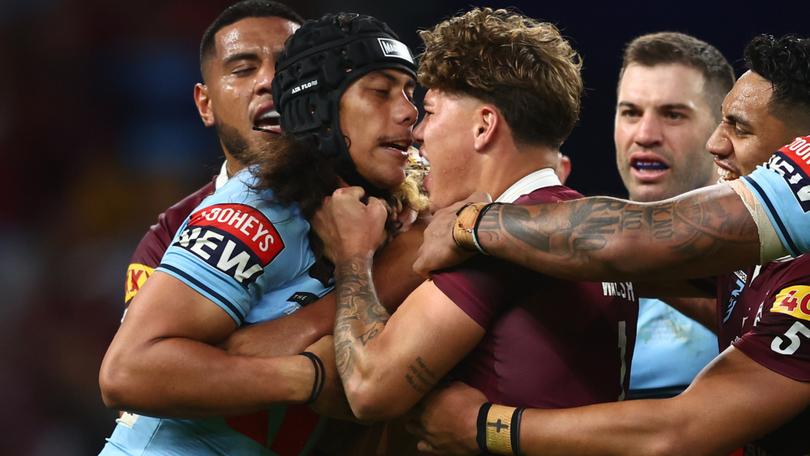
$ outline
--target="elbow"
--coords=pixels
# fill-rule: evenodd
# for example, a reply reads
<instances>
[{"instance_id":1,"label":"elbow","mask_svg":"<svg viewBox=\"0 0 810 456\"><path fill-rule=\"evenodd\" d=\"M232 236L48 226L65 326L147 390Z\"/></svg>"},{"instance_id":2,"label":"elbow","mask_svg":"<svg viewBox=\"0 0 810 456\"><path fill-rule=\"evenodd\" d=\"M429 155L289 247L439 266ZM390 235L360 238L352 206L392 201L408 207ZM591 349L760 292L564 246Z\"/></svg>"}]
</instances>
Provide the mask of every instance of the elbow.
<instances>
[{"instance_id":1,"label":"elbow","mask_svg":"<svg viewBox=\"0 0 810 456\"><path fill-rule=\"evenodd\" d=\"M654 454L664 454L668 455L679 454L686 454L698 456L708 456L720 454L730 454L736 449L745 445L745 442L750 440L733 441L728 439L724 433L715 431L707 434L706 430L713 428L705 423L690 423L689 425L683 426L679 429L673 429L665 435L660 443L663 446L662 451Z\"/></svg>"},{"instance_id":2,"label":"elbow","mask_svg":"<svg viewBox=\"0 0 810 456\"><path fill-rule=\"evenodd\" d=\"M125 409L124 405L125 389L121 380L121 376L115 370L103 365L99 373L99 386L102 400L107 408L118 410Z\"/></svg>"},{"instance_id":3,"label":"elbow","mask_svg":"<svg viewBox=\"0 0 810 456\"><path fill-rule=\"evenodd\" d=\"M357 419L364 422L383 421L392 419L400 416L404 414L410 409L409 405L402 402L400 398L385 393L392 390L386 388L379 383L365 380L367 381L356 382L352 381L345 385L345 393L353 413Z\"/></svg>"},{"instance_id":4,"label":"elbow","mask_svg":"<svg viewBox=\"0 0 810 456\"><path fill-rule=\"evenodd\" d=\"M232 332L230 336L220 343L219 347L230 354L234 355L249 356L259 356L261 355L251 350L251 343L250 345L251 337L246 330Z\"/></svg>"},{"instance_id":5,"label":"elbow","mask_svg":"<svg viewBox=\"0 0 810 456\"><path fill-rule=\"evenodd\" d=\"M644 448L640 448L639 454L655 456L688 455L702 456L703 455L722 454L724 451L717 447L715 439L705 433L705 423L698 422L694 419L682 419L669 415L670 420L654 421L654 429L650 431L644 440ZM675 399L668 399L670 403L665 405L673 404ZM726 449L725 455L734 449ZM665 410L661 415L668 416Z\"/></svg>"},{"instance_id":6,"label":"elbow","mask_svg":"<svg viewBox=\"0 0 810 456\"><path fill-rule=\"evenodd\" d=\"M666 456L686 454L698 456L703 455L719 454L715 451L711 451L706 447L705 442L688 440L688 435L680 430L673 428L657 434L649 443L648 447L644 453L653 456Z\"/></svg>"},{"instance_id":7,"label":"elbow","mask_svg":"<svg viewBox=\"0 0 810 456\"><path fill-rule=\"evenodd\" d=\"M675 435L677 432L668 429L658 433L651 439L649 439L647 447L643 453L652 456L669 456L677 454L694 454L692 453L683 453L684 442L679 442Z\"/></svg>"},{"instance_id":8,"label":"elbow","mask_svg":"<svg viewBox=\"0 0 810 456\"><path fill-rule=\"evenodd\" d=\"M109 359L105 358L99 372L99 386L102 399L106 407L117 410L129 410L135 408L131 400L131 393L133 389L132 381L133 377L130 372L127 366Z\"/></svg>"}]
</instances>

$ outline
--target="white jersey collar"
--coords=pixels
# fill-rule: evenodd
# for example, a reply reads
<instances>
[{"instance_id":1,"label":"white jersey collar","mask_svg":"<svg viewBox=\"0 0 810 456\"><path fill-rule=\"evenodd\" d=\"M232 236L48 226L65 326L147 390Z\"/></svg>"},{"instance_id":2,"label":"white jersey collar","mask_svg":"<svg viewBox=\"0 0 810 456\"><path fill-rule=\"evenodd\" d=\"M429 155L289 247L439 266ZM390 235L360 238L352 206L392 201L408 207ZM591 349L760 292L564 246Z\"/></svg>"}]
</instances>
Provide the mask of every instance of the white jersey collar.
<instances>
[{"instance_id":1,"label":"white jersey collar","mask_svg":"<svg viewBox=\"0 0 810 456\"><path fill-rule=\"evenodd\" d=\"M215 190L218 190L225 185L225 183L229 180L229 176L227 170L227 160L222 164L220 172L217 177L215 181Z\"/></svg>"},{"instance_id":2,"label":"white jersey collar","mask_svg":"<svg viewBox=\"0 0 810 456\"><path fill-rule=\"evenodd\" d=\"M544 168L533 172L523 177L512 185L495 200L497 202L512 203L522 196L530 193L538 189L546 187L562 185L558 177L552 168Z\"/></svg>"}]
</instances>

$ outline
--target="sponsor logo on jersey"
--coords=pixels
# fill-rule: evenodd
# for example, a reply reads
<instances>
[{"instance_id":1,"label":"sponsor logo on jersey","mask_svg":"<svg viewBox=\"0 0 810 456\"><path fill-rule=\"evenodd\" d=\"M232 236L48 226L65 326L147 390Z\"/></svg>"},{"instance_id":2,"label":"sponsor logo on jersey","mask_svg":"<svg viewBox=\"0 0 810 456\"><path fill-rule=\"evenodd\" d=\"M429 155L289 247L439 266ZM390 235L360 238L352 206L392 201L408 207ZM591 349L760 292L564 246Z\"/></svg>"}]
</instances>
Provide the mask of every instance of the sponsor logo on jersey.
<instances>
[{"instance_id":1,"label":"sponsor logo on jersey","mask_svg":"<svg viewBox=\"0 0 810 456\"><path fill-rule=\"evenodd\" d=\"M795 197L805 213L810 212L810 136L806 137L798 137L790 144L783 147L768 160L766 167L772 170L778 174L784 179L791 189Z\"/></svg>"},{"instance_id":2,"label":"sponsor logo on jersey","mask_svg":"<svg viewBox=\"0 0 810 456\"><path fill-rule=\"evenodd\" d=\"M264 214L252 207L240 204L217 204L200 210L192 214L188 224L178 238L174 245L186 249L219 270L231 276L245 288L252 283L262 274L264 269L284 248L284 243L276 229Z\"/></svg>"},{"instance_id":3,"label":"sponsor logo on jersey","mask_svg":"<svg viewBox=\"0 0 810 456\"><path fill-rule=\"evenodd\" d=\"M770 310L772 312L776 312L790 315L796 318L810 321L810 286L797 285L784 288L778 293Z\"/></svg>"},{"instance_id":4,"label":"sponsor logo on jersey","mask_svg":"<svg viewBox=\"0 0 810 456\"><path fill-rule=\"evenodd\" d=\"M604 296L613 297L620 297L631 301L635 301L635 297L632 283L628 282L602 282L603 294Z\"/></svg>"},{"instance_id":5,"label":"sponsor logo on jersey","mask_svg":"<svg viewBox=\"0 0 810 456\"><path fill-rule=\"evenodd\" d=\"M154 268L138 263L131 263L127 269L125 287L125 303L129 303L131 300L137 293L143 285L148 277L154 272Z\"/></svg>"},{"instance_id":6,"label":"sponsor logo on jersey","mask_svg":"<svg viewBox=\"0 0 810 456\"><path fill-rule=\"evenodd\" d=\"M394 39L382 38L378 38L379 44L384 56L389 57L396 57L407 61L413 64L413 59L407 46L403 43Z\"/></svg>"},{"instance_id":7,"label":"sponsor logo on jersey","mask_svg":"<svg viewBox=\"0 0 810 456\"><path fill-rule=\"evenodd\" d=\"M297 291L290 296L287 301L299 304L300 306L304 306L313 302L319 298L316 294L309 292Z\"/></svg>"}]
</instances>

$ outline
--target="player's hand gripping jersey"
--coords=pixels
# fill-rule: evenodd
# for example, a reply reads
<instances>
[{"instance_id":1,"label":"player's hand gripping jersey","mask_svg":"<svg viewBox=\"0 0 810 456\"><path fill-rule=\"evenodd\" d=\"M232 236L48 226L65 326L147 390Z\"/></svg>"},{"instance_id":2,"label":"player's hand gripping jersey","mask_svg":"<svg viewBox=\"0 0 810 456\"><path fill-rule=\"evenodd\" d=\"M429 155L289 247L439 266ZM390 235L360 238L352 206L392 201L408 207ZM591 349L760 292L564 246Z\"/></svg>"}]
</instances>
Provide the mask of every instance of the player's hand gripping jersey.
<instances>
[{"instance_id":1,"label":"player's hand gripping jersey","mask_svg":"<svg viewBox=\"0 0 810 456\"><path fill-rule=\"evenodd\" d=\"M300 214L297 206L282 206L272 201L272 193L251 190L254 180L249 170L245 170L230 179L224 186L208 197L195 209L178 230L157 270L170 274L212 301L231 317L239 326L273 319L289 314L329 292L332 287L309 275L309 270L316 262L307 237L311 226ZM272 451L229 426L223 418L188 420L158 418L124 414L101 454L222 455L272 455ZM281 409L276 420L270 419L263 433L270 441L277 432L283 413Z\"/></svg>"}]
</instances>

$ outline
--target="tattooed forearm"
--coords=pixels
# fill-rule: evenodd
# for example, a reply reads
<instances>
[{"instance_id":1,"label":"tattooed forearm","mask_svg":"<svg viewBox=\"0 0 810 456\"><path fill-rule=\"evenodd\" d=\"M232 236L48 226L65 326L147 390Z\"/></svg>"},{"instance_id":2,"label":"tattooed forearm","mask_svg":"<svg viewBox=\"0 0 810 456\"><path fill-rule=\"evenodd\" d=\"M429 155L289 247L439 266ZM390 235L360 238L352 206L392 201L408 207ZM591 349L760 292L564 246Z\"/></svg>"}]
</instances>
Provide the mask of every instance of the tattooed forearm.
<instances>
[{"instance_id":1,"label":"tattooed forearm","mask_svg":"<svg viewBox=\"0 0 810 456\"><path fill-rule=\"evenodd\" d=\"M381 332L381 328L375 326L371 328L367 331L359 336L358 340L365 346L367 344L375 337Z\"/></svg>"},{"instance_id":2,"label":"tattooed forearm","mask_svg":"<svg viewBox=\"0 0 810 456\"><path fill-rule=\"evenodd\" d=\"M633 279L644 278L654 271L673 274L680 278L720 272L757 261L758 239L756 228L743 204L731 190L716 186L659 203L637 203L611 198L597 197L557 203L532 206L494 205L486 212L479 225L478 236L485 250L493 254L519 263L545 273L570 278L585 279L602 278Z\"/></svg>"},{"instance_id":3,"label":"tattooed forearm","mask_svg":"<svg viewBox=\"0 0 810 456\"><path fill-rule=\"evenodd\" d=\"M646 211L649 218L649 224L651 227L653 239L662 241L672 239L676 234L673 230L673 204L665 204L664 206L651 208L650 210Z\"/></svg>"},{"instance_id":4,"label":"tattooed forearm","mask_svg":"<svg viewBox=\"0 0 810 456\"><path fill-rule=\"evenodd\" d=\"M408 371L405 375L405 378L408 384L416 391L421 394L426 394L436 383L438 379L421 357L417 357L415 361L409 366Z\"/></svg>"},{"instance_id":5,"label":"tattooed forearm","mask_svg":"<svg viewBox=\"0 0 810 456\"><path fill-rule=\"evenodd\" d=\"M334 337L336 350L336 362L339 374L345 381L358 367L358 359L362 360L364 347L380 334L389 317L388 313L378 300L371 276L371 259L364 257L353 257L345 261L336 264L335 277L337 284L337 310Z\"/></svg>"},{"instance_id":6,"label":"tattooed forearm","mask_svg":"<svg viewBox=\"0 0 810 456\"><path fill-rule=\"evenodd\" d=\"M493 205L481 220L477 231L479 240L483 242L487 238L486 244L497 244L503 230L523 243L527 244L533 248L542 251L549 251L549 234L541 231L532 230L533 225L531 216L527 208L521 206L503 205Z\"/></svg>"},{"instance_id":7,"label":"tattooed forearm","mask_svg":"<svg viewBox=\"0 0 810 456\"><path fill-rule=\"evenodd\" d=\"M622 231L630 231L642 229L644 212L641 208L632 206L625 206L621 214L621 227Z\"/></svg>"}]
</instances>

